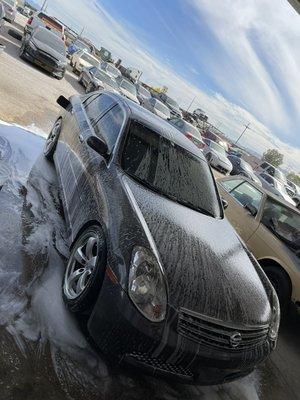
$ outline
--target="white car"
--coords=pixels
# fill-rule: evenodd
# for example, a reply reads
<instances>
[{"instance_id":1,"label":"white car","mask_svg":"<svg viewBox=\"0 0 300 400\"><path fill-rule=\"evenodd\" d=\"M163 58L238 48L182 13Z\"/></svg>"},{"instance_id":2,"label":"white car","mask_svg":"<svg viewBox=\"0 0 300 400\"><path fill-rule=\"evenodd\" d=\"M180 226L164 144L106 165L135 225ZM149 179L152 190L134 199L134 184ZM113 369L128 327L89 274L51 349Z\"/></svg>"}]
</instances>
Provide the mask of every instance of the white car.
<instances>
[{"instance_id":1,"label":"white car","mask_svg":"<svg viewBox=\"0 0 300 400\"><path fill-rule=\"evenodd\" d=\"M140 104L138 99L137 96L137 91L135 85L133 84L125 78L124 78L121 76L116 79L116 80L119 86L119 90L122 95L133 101L138 104Z\"/></svg>"},{"instance_id":2,"label":"white car","mask_svg":"<svg viewBox=\"0 0 300 400\"><path fill-rule=\"evenodd\" d=\"M5 12L5 18L8 22L13 23L15 20L17 12L17 1L15 0L1 0L2 5L3 4Z\"/></svg>"},{"instance_id":3,"label":"white car","mask_svg":"<svg viewBox=\"0 0 300 400\"><path fill-rule=\"evenodd\" d=\"M233 167L230 161L227 156L226 152L223 146L209 139L204 138L204 141L206 145L204 149L203 150L204 155L205 153L206 158L210 165L221 172L226 174L228 175L232 172Z\"/></svg>"},{"instance_id":4,"label":"white car","mask_svg":"<svg viewBox=\"0 0 300 400\"><path fill-rule=\"evenodd\" d=\"M83 68L95 67L99 68L100 67L100 63L99 59L88 53L84 50L80 50L73 54L72 58L71 59L71 63L73 66L73 72L77 74L79 74L82 72Z\"/></svg>"},{"instance_id":5,"label":"white car","mask_svg":"<svg viewBox=\"0 0 300 400\"><path fill-rule=\"evenodd\" d=\"M115 79L121 76L121 72L112 64L107 62L102 61L100 65L100 68L113 78Z\"/></svg>"},{"instance_id":6,"label":"white car","mask_svg":"<svg viewBox=\"0 0 300 400\"><path fill-rule=\"evenodd\" d=\"M141 104L143 105L143 107L147 109L156 115L162 118L167 120L170 119L170 111L168 107L158 100L152 97L151 98L143 100Z\"/></svg>"},{"instance_id":7,"label":"white car","mask_svg":"<svg viewBox=\"0 0 300 400\"><path fill-rule=\"evenodd\" d=\"M294 206L296 206L296 202L289 196L283 183L277 179L270 175L264 172L258 175L263 187L272 193L283 199Z\"/></svg>"}]
</instances>

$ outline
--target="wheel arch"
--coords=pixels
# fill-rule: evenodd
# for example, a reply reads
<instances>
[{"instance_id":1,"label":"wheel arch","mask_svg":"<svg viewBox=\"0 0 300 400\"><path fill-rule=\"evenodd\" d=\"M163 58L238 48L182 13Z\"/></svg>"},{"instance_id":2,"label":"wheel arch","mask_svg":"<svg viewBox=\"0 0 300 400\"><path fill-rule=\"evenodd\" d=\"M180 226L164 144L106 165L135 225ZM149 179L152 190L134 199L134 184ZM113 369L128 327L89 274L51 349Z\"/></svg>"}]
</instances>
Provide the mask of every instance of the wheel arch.
<instances>
[{"instance_id":1,"label":"wheel arch","mask_svg":"<svg viewBox=\"0 0 300 400\"><path fill-rule=\"evenodd\" d=\"M105 239L106 249L107 247L107 233L103 226L103 225L99 220L93 219L84 223L84 225L82 225L76 233L73 239L70 248L70 250L71 252L74 246L74 245L83 232L90 227L95 225L99 227L103 232Z\"/></svg>"},{"instance_id":2,"label":"wheel arch","mask_svg":"<svg viewBox=\"0 0 300 400\"><path fill-rule=\"evenodd\" d=\"M273 266L280 269L280 270L284 275L287 279L288 283L289 283L290 295L292 295L293 286L292 283L290 276L284 267L277 261L271 258L264 258L264 259L257 260L264 271L265 266L266 267L269 266Z\"/></svg>"}]
</instances>

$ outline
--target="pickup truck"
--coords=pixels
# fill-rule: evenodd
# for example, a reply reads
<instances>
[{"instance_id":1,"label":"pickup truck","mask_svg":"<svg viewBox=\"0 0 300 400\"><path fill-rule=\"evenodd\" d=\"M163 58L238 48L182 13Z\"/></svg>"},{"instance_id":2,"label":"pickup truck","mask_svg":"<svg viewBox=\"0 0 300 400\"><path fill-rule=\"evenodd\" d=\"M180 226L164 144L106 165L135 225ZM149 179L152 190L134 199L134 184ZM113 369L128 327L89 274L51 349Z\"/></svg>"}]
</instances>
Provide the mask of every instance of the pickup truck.
<instances>
[{"instance_id":1,"label":"pickup truck","mask_svg":"<svg viewBox=\"0 0 300 400\"><path fill-rule=\"evenodd\" d=\"M31 35L34 30L38 27L45 27L60 36L63 41L65 41L65 29L63 25L58 21L54 18L42 12L39 12L30 17L24 29L24 33L27 34Z\"/></svg>"}]
</instances>

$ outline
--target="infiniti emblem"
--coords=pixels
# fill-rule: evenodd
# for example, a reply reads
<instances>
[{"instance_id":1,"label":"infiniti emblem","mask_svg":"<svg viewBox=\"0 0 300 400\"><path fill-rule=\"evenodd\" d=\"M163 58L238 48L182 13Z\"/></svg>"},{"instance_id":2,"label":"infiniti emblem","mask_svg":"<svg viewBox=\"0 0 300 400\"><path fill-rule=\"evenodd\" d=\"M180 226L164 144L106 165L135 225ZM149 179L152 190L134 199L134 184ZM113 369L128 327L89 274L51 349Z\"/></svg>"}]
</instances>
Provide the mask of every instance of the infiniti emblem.
<instances>
[{"instance_id":1,"label":"infiniti emblem","mask_svg":"<svg viewBox=\"0 0 300 400\"><path fill-rule=\"evenodd\" d=\"M230 337L229 339L231 347L235 348L238 347L242 340L242 338L241 333L237 332L234 332Z\"/></svg>"}]
</instances>

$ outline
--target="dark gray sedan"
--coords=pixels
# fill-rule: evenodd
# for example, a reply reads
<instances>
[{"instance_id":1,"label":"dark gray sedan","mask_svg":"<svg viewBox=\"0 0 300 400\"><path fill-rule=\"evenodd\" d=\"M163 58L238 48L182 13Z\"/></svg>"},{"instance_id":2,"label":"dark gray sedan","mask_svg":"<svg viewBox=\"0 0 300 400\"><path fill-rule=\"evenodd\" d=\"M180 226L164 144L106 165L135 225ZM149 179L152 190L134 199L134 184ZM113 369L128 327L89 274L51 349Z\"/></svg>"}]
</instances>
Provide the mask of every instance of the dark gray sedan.
<instances>
[{"instance_id":1,"label":"dark gray sedan","mask_svg":"<svg viewBox=\"0 0 300 400\"><path fill-rule=\"evenodd\" d=\"M104 90L111 91L117 93L119 92L118 88L118 84L116 83L115 79L102 70L101 70L96 67L91 67L87 68L84 68L81 73L77 81L86 88L86 94L98 90Z\"/></svg>"},{"instance_id":2,"label":"dark gray sedan","mask_svg":"<svg viewBox=\"0 0 300 400\"><path fill-rule=\"evenodd\" d=\"M67 62L65 45L62 39L54 33L43 27L39 27L34 30L32 34L26 34L24 35L19 54L22 59L27 60L49 72L58 79L62 79L65 74L67 66Z\"/></svg>"},{"instance_id":3,"label":"dark gray sedan","mask_svg":"<svg viewBox=\"0 0 300 400\"><path fill-rule=\"evenodd\" d=\"M253 256L249 253L223 214L222 204L210 169L202 152L171 125L121 95L105 92L95 92L84 97L60 98L59 102L66 110L57 120L46 142L44 153L49 160L54 160L60 183L62 198L70 235L70 254L63 280L63 298L69 310L88 316L88 331L103 353L120 362L130 364L155 375L165 376L191 383L215 384L233 380L248 374L271 353L276 344L279 322L279 307L277 297L273 288Z\"/></svg>"}]
</instances>

